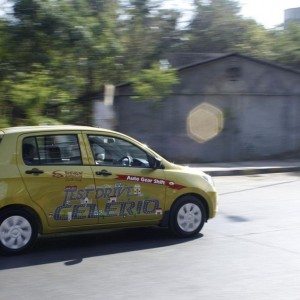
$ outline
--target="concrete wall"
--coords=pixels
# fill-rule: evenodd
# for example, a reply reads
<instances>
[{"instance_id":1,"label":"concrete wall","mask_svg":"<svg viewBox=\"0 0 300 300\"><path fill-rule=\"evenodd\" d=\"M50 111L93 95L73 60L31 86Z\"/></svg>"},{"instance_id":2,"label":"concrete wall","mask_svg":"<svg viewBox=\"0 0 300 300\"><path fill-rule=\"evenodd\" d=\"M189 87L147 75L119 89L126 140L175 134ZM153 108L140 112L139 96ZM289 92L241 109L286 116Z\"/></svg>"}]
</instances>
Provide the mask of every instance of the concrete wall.
<instances>
[{"instance_id":1,"label":"concrete wall","mask_svg":"<svg viewBox=\"0 0 300 300\"><path fill-rule=\"evenodd\" d=\"M233 56L198 66L181 70L179 74L181 82L174 90L173 94L159 104L154 104L150 101L138 102L130 99L132 92L129 85L119 88L115 100L116 119L118 120L117 130L130 135L146 143L170 160L178 162L192 162L233 161L253 159L263 159L283 155L300 153L300 74L295 73L266 64L250 60L237 56ZM213 105L222 111L224 119L224 128L215 138L200 144L188 136L187 129L187 118L191 110L204 102Z\"/></svg>"}]
</instances>

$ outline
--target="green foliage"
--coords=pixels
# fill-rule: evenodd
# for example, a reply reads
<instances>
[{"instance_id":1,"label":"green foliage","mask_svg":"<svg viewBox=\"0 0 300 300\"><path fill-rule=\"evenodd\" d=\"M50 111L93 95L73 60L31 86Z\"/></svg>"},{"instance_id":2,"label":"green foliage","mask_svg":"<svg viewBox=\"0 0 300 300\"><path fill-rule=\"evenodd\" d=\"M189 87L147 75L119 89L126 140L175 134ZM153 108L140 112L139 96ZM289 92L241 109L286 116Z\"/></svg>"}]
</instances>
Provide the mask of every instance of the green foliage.
<instances>
[{"instance_id":1,"label":"green foliage","mask_svg":"<svg viewBox=\"0 0 300 300\"><path fill-rule=\"evenodd\" d=\"M142 70L139 75L132 79L132 85L136 96L132 97L136 100L151 100L158 101L164 98L170 94L172 90L173 85L179 82L176 73L175 69L163 69L157 64L153 64L151 68Z\"/></svg>"},{"instance_id":2,"label":"green foliage","mask_svg":"<svg viewBox=\"0 0 300 300\"><path fill-rule=\"evenodd\" d=\"M59 90L57 86L53 85L53 80L49 72L43 69L39 66L35 65L32 72L28 73L21 72L17 72L12 76L3 81L1 85L1 90L0 101L6 111L6 120L8 119L12 125L22 125L24 124L37 125L41 123L52 123L56 121L43 117L45 105L50 101L54 101L58 103L65 103L70 97L65 91ZM13 109L8 110L9 106Z\"/></svg>"},{"instance_id":3,"label":"green foliage","mask_svg":"<svg viewBox=\"0 0 300 300\"><path fill-rule=\"evenodd\" d=\"M99 91L105 82L114 83L120 81L120 76L118 60L121 48L117 34L118 2L114 0L110 1L98 0L15 0L13 7L14 20L0 22L1 33L8 32L9 34L0 36L0 67L5 60L7 68L2 68L4 74L0 80L0 89L5 87L6 93L0 96L0 101L5 101L13 107L13 111L18 111L19 118L10 117L12 125L21 122L38 123L41 115L47 104L55 102L59 105L63 105L63 109L56 107L56 118L70 122L75 121L85 110L89 114L90 103L79 104L73 99L80 98L84 95ZM42 68L42 72L36 71L36 64ZM63 113L69 110L72 112L67 116ZM76 114L71 108L76 107ZM7 53L14 53L8 57Z\"/></svg>"},{"instance_id":4,"label":"green foliage","mask_svg":"<svg viewBox=\"0 0 300 300\"><path fill-rule=\"evenodd\" d=\"M124 6L124 20L121 20L120 27L120 38L123 46L123 50L121 62L124 70L123 75L125 80L130 78L144 68L149 68L153 62L159 60L160 56L173 50L180 39L180 31L177 26L180 14L174 10L160 9L158 7L157 1L147 0L131 0L129 6Z\"/></svg>"},{"instance_id":5,"label":"green foliage","mask_svg":"<svg viewBox=\"0 0 300 300\"><path fill-rule=\"evenodd\" d=\"M275 57L278 61L288 65L295 66L300 69L300 23L290 23L285 30L278 30L273 32L276 43L273 44L273 50L276 56Z\"/></svg>"},{"instance_id":6,"label":"green foliage","mask_svg":"<svg viewBox=\"0 0 300 300\"><path fill-rule=\"evenodd\" d=\"M186 30L184 34L185 40L181 45L180 49L190 52L237 52L259 58L277 61L284 64L289 64L294 67L300 67L299 50L300 33L299 24L291 24L286 29L268 30L251 19L245 19L240 14L240 8L237 1L227 0L213 0L209 1L199 0L195 0L195 14Z\"/></svg>"},{"instance_id":7,"label":"green foliage","mask_svg":"<svg viewBox=\"0 0 300 300\"><path fill-rule=\"evenodd\" d=\"M173 52L239 52L260 58L265 58L300 68L300 52L299 48L300 32L299 25L291 24L286 29L268 30L251 19L244 19L240 14L240 8L237 1L227 0L195 0L193 17L185 28L179 26L180 14L177 10L163 9L159 0L5 0L11 2L12 14L5 18L0 19L0 126L60 122L87 123L91 114L91 97L100 91L105 84L116 84L126 81L132 81L134 90L137 94L136 99L151 99L157 102L167 96L178 79L174 70L161 70L156 62Z\"/></svg>"},{"instance_id":8,"label":"green foliage","mask_svg":"<svg viewBox=\"0 0 300 300\"><path fill-rule=\"evenodd\" d=\"M238 15L240 8L236 1L226 0L214 0L207 4L206 1L198 0L196 2L195 14L191 22L188 27L187 34L187 38L188 42L186 44L187 50L195 52L229 52L234 51L236 44L242 43L242 36L246 30L242 17Z\"/></svg>"},{"instance_id":9,"label":"green foliage","mask_svg":"<svg viewBox=\"0 0 300 300\"><path fill-rule=\"evenodd\" d=\"M243 20L246 27L240 42L235 45L234 50L235 51L254 57L266 59L274 59L274 53L272 48L274 41L270 32L266 30L263 26L259 25L253 20Z\"/></svg>"}]
</instances>

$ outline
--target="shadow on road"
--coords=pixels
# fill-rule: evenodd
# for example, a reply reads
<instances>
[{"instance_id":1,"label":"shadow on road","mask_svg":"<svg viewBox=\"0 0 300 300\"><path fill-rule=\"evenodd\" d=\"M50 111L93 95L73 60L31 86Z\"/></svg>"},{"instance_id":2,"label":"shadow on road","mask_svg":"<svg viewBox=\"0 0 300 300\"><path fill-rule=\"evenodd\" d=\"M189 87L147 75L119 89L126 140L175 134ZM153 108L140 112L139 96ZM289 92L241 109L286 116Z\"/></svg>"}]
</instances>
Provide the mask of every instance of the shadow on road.
<instances>
[{"instance_id":1,"label":"shadow on road","mask_svg":"<svg viewBox=\"0 0 300 300\"><path fill-rule=\"evenodd\" d=\"M70 236L64 236L41 238L38 240L34 248L27 253L15 256L0 256L0 270L31 266L59 262L64 262L65 267L80 263L84 258L109 255L119 253L169 246L176 244L190 242L193 239L182 239L172 236L167 229L152 227L145 228L123 229L111 231L75 234ZM195 238L202 238L201 233Z\"/></svg>"},{"instance_id":2,"label":"shadow on road","mask_svg":"<svg viewBox=\"0 0 300 300\"><path fill-rule=\"evenodd\" d=\"M238 193L243 192L252 191L254 190L267 188L280 185L288 184L293 183L299 181L299 179L295 179L297 180L286 181L282 182L278 182L270 184L259 186L243 189L228 192L220 193L219 192L219 196L221 196L225 195Z\"/></svg>"},{"instance_id":3,"label":"shadow on road","mask_svg":"<svg viewBox=\"0 0 300 300\"><path fill-rule=\"evenodd\" d=\"M248 222L249 220L250 219L240 216L227 215L226 218L233 222Z\"/></svg>"},{"instance_id":4,"label":"shadow on road","mask_svg":"<svg viewBox=\"0 0 300 300\"><path fill-rule=\"evenodd\" d=\"M300 177L300 172L293 172L289 173L285 173L291 175L292 176L296 176Z\"/></svg>"}]
</instances>

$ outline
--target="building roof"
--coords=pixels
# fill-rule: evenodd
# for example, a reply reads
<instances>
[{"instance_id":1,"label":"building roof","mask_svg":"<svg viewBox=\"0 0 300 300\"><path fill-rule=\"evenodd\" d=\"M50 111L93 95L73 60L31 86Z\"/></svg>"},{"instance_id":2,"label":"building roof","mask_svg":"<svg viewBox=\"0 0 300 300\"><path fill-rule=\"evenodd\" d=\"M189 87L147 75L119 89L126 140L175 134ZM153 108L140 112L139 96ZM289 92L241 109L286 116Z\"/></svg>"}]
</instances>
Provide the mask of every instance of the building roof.
<instances>
[{"instance_id":1,"label":"building roof","mask_svg":"<svg viewBox=\"0 0 300 300\"><path fill-rule=\"evenodd\" d=\"M180 71L189 68L208 63L226 58L236 56L234 57L239 57L258 63L262 64L281 69L292 72L300 75L300 71L289 67L265 60L260 59L237 53L230 53L228 54L224 54L220 56L214 58L210 58L206 60L201 61L188 64L184 66L177 68L177 71Z\"/></svg>"},{"instance_id":2,"label":"building roof","mask_svg":"<svg viewBox=\"0 0 300 300\"><path fill-rule=\"evenodd\" d=\"M170 55L170 61L166 55L165 59L169 60L170 65L175 68L179 72L186 69L195 67L220 60L230 57L238 57L242 58L258 63L266 65L294 73L300 75L300 71L289 67L265 60L255 58L245 55L237 53L179 53ZM115 87L121 87L126 86L131 84L131 81L126 83L120 84ZM179 57L182 56L182 58Z\"/></svg>"},{"instance_id":3,"label":"building roof","mask_svg":"<svg viewBox=\"0 0 300 300\"><path fill-rule=\"evenodd\" d=\"M171 53L162 58L162 60L167 60L171 66L172 67L176 69L178 69L184 66L192 64L198 63L217 58L222 57L226 54L224 53L191 53L181 52L179 53Z\"/></svg>"}]
</instances>

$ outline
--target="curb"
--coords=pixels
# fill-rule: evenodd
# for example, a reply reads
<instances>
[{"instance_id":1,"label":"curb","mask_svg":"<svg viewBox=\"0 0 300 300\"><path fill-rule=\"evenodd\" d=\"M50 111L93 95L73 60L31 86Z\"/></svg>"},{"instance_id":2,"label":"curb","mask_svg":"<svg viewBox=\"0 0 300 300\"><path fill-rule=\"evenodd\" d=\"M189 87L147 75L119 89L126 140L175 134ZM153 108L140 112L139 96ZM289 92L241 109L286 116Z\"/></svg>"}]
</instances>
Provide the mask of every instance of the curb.
<instances>
[{"instance_id":1,"label":"curb","mask_svg":"<svg viewBox=\"0 0 300 300\"><path fill-rule=\"evenodd\" d=\"M211 176L228 176L249 175L262 174L277 173L294 172L298 172L300 171L300 167L262 167L260 168L256 168L236 169L230 169L206 171L204 170L205 173L210 175Z\"/></svg>"}]
</instances>

